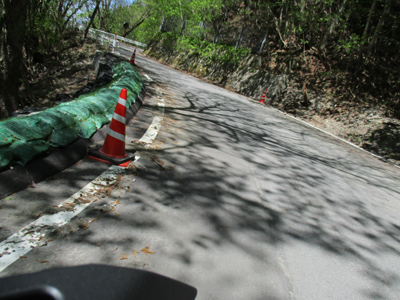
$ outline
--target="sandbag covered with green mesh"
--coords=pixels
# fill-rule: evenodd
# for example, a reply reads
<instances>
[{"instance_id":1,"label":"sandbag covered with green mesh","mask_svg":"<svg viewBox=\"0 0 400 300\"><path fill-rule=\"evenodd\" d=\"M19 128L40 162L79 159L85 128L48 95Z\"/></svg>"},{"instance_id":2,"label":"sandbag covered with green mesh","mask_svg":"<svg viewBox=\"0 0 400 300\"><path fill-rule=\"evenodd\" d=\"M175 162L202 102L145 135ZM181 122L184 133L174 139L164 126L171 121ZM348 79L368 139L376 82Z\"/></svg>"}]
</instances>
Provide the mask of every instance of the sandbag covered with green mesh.
<instances>
[{"instance_id":1,"label":"sandbag covered with green mesh","mask_svg":"<svg viewBox=\"0 0 400 300\"><path fill-rule=\"evenodd\" d=\"M13 143L10 148L12 150L13 156L13 161L19 164L24 165L29 161L36 156L45 152L50 148L50 144L46 141L41 140L29 141L24 141L20 140Z\"/></svg>"},{"instance_id":2,"label":"sandbag covered with green mesh","mask_svg":"<svg viewBox=\"0 0 400 300\"><path fill-rule=\"evenodd\" d=\"M113 81L99 89L91 93L83 95L72 101L63 103L55 107L47 109L41 112L24 117L15 117L11 119L0 122L0 169L12 163L26 164L30 160L41 153L48 151L50 147L63 147L73 142L80 137L86 139L91 137L96 131L111 120L122 88L127 88L127 109L134 104L139 94L142 87L142 80L134 68L127 62L116 62L113 67Z\"/></svg>"},{"instance_id":3,"label":"sandbag covered with green mesh","mask_svg":"<svg viewBox=\"0 0 400 300\"><path fill-rule=\"evenodd\" d=\"M0 147L0 169L1 169L7 166L12 162L13 158L13 150L8 147Z\"/></svg>"}]
</instances>

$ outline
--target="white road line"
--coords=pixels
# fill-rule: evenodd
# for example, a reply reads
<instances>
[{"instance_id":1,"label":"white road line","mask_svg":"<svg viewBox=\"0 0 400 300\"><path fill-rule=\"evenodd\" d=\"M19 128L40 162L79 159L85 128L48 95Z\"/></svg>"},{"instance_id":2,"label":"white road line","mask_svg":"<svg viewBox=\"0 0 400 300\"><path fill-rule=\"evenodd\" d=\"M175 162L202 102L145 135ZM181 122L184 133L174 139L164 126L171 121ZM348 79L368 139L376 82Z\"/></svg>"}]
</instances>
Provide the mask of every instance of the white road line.
<instances>
[{"instance_id":1,"label":"white road line","mask_svg":"<svg viewBox=\"0 0 400 300\"><path fill-rule=\"evenodd\" d=\"M147 80L149 82L153 82L153 80L146 74L144 74L144 76Z\"/></svg>"},{"instance_id":2,"label":"white road line","mask_svg":"<svg viewBox=\"0 0 400 300\"><path fill-rule=\"evenodd\" d=\"M21 229L0 243L0 272L33 249L45 242L44 238L49 232L55 228L67 224L70 220L81 212L92 203L96 198L96 192L101 189L116 183L118 174L124 173L125 168L113 165L99 176L80 190L59 205L60 212L50 215L45 215ZM160 99L162 101L158 103L160 115L154 117L152 123L146 132L140 140L141 141L149 144L153 142L161 127L162 115L164 112L164 99Z\"/></svg>"},{"instance_id":3,"label":"white road line","mask_svg":"<svg viewBox=\"0 0 400 300\"><path fill-rule=\"evenodd\" d=\"M43 239L53 228L62 226L69 222L72 218L82 211L94 201L96 192L100 189L110 185L116 183L118 173L123 172L123 168L116 166L112 166L103 173L58 206L62 210L57 213L50 215L45 215L30 224L0 243L0 272L34 248L45 242Z\"/></svg>"},{"instance_id":4,"label":"white road line","mask_svg":"<svg viewBox=\"0 0 400 300\"><path fill-rule=\"evenodd\" d=\"M165 105L164 99L161 99L158 103L158 107L161 114L154 117L151 126L149 127L144 135L139 141L147 144L151 144L156 137L161 127L161 121L163 120L163 116Z\"/></svg>"},{"instance_id":5,"label":"white road line","mask_svg":"<svg viewBox=\"0 0 400 300\"><path fill-rule=\"evenodd\" d=\"M335 135L327 131L313 125L303 120L293 116L285 112L283 112L277 109L270 106L268 106L268 107L273 109L278 112L287 116L304 124L323 133L328 135L357 149L372 156L397 168L400 168L400 166L397 165L389 161L382 157L367 150L366 150L359 146L342 138Z\"/></svg>"},{"instance_id":6,"label":"white road line","mask_svg":"<svg viewBox=\"0 0 400 300\"><path fill-rule=\"evenodd\" d=\"M332 137L345 143L355 148L376 158L397 168L400 168L400 166L396 164L391 162L384 158L367 150L366 150L359 146L342 138L335 135L327 131L313 125L301 119L291 115L272 106L267 104L263 105L260 106L262 106L289 117L302 123L307 126L317 130ZM258 101L252 98L244 96L245 97L251 101L252 104L259 105L261 104L256 104Z\"/></svg>"}]
</instances>

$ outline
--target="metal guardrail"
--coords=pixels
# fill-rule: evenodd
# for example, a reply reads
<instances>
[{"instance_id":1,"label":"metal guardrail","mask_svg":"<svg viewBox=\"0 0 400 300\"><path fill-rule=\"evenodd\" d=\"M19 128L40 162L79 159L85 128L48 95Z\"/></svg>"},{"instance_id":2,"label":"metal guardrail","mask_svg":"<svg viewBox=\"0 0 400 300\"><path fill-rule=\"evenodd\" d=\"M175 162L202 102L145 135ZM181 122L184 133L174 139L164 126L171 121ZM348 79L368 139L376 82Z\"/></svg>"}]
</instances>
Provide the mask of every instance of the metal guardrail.
<instances>
[{"instance_id":1,"label":"metal guardrail","mask_svg":"<svg viewBox=\"0 0 400 300\"><path fill-rule=\"evenodd\" d=\"M119 43L122 42L132 44L141 47L146 47L147 45L142 43L125 38L117 35L96 29L91 28L90 27L89 32L93 38L94 37L97 39L101 39L99 40L103 43L104 41L108 42L112 42L112 46L116 51L119 47Z\"/></svg>"}]
</instances>

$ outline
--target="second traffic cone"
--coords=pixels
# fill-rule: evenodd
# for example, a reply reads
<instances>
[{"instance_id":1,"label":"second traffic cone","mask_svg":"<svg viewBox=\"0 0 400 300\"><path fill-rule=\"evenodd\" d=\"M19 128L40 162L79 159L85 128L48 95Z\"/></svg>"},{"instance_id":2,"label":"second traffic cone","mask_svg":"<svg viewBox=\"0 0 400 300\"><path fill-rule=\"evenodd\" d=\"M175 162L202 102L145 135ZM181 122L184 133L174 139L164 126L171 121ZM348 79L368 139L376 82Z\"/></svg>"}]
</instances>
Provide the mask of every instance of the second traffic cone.
<instances>
[{"instance_id":1,"label":"second traffic cone","mask_svg":"<svg viewBox=\"0 0 400 300\"><path fill-rule=\"evenodd\" d=\"M135 65L135 61L136 51L136 47L132 55L130 62L131 65Z\"/></svg>"},{"instance_id":2,"label":"second traffic cone","mask_svg":"<svg viewBox=\"0 0 400 300\"><path fill-rule=\"evenodd\" d=\"M267 91L267 90L266 88L259 102L263 104L265 104L265 99Z\"/></svg>"},{"instance_id":3,"label":"second traffic cone","mask_svg":"<svg viewBox=\"0 0 400 300\"><path fill-rule=\"evenodd\" d=\"M125 151L125 141L126 119L126 108L127 90L122 88L118 102L116 106L112 120L109 127L107 135L102 148L98 150L90 151L89 154L89 158L99 161L124 166L128 165L133 158L133 155L128 155Z\"/></svg>"}]
</instances>

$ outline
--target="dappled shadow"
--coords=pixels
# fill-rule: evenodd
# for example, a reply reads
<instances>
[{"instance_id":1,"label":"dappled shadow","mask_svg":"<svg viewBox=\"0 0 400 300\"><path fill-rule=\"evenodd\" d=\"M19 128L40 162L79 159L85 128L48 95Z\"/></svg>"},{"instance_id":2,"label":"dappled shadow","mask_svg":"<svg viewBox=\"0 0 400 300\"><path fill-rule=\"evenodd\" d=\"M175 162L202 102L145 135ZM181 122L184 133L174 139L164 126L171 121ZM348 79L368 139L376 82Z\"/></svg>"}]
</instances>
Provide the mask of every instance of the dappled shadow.
<instances>
[{"instance_id":1,"label":"dappled shadow","mask_svg":"<svg viewBox=\"0 0 400 300\"><path fill-rule=\"evenodd\" d=\"M199 299L211 299L211 294L223 295L218 299L285 299L294 293L292 278L284 282L291 266L300 260L327 263L322 275L305 269L303 276L313 279L323 290L331 284L336 288L352 288L360 299L390 299L400 282L396 267L400 251L398 207L399 191L399 171L339 141L296 121L291 121L278 113L217 88L196 86L197 79L187 77L171 78L163 68L151 71L144 69L157 83L163 78L170 78L169 89L176 92L175 98L166 99L163 126L153 146L140 148L141 160L134 165L138 173L124 174L121 181L135 178L136 182L123 194L106 195L109 201L121 201L115 212L103 213L93 209L85 212L85 217L98 220L84 230L80 230L62 243L62 247L71 251L83 247L89 254L78 253L89 262L94 261L109 264L120 263L120 252L132 252L133 248L157 245L156 254L147 260L137 258L129 260L130 266L145 268L149 265L156 271L195 285L199 290ZM342 272L342 266L349 277L363 278L367 284L352 286ZM331 273L339 283L330 283L321 279L325 273ZM70 264L74 261L53 254L59 264ZM300 251L289 257L285 256L292 248ZM287 292L283 297L279 287ZM102 203L96 203L94 207L101 207ZM112 251L119 246L118 253Z\"/></svg>"},{"instance_id":2,"label":"dappled shadow","mask_svg":"<svg viewBox=\"0 0 400 300\"><path fill-rule=\"evenodd\" d=\"M297 240L349 262L358 261L359 275L366 277L370 288L359 292L368 299L387 298L386 289L394 288L400 283L400 278L393 270L385 268L389 262L380 262L378 256L398 256L400 252L399 224L397 215L390 207L398 205L399 193L398 170L390 168L352 148L319 132L311 130L301 123L289 122L275 112L257 111L255 107L235 102L235 106L224 94L199 90L195 93L183 91L180 97L186 101L187 105L165 107L166 116L175 120L184 120L184 130L178 124L175 129L183 130L187 138L186 145L177 150L173 147L155 151L160 159L164 159L177 167L171 171L148 169L140 175L146 182L151 182L152 188L162 192L163 196L152 200L171 209L193 211L213 230L193 236L191 240L192 246L205 249L230 245L253 257L265 258L264 248L274 243L278 248ZM176 257L189 266L195 258L186 242L177 237L174 243L185 245L187 250ZM136 191L134 197L140 199L149 195Z\"/></svg>"},{"instance_id":3,"label":"dappled shadow","mask_svg":"<svg viewBox=\"0 0 400 300\"><path fill-rule=\"evenodd\" d=\"M373 131L368 135L364 139L365 141L362 147L368 150L395 161L400 161L400 125L398 124L387 122L389 123L384 123L377 129Z\"/></svg>"}]
</instances>

